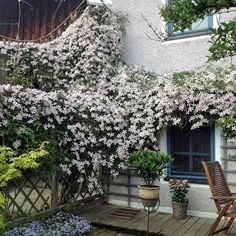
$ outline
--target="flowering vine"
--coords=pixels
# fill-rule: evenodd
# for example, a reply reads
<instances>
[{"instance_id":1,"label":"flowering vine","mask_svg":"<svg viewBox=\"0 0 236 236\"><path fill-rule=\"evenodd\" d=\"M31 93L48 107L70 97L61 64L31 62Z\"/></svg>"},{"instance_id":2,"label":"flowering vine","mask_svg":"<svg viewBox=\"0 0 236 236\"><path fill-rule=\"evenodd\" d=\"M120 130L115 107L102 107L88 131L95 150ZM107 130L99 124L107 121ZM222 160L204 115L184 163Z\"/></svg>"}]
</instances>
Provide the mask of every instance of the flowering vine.
<instances>
[{"instance_id":1,"label":"flowering vine","mask_svg":"<svg viewBox=\"0 0 236 236\"><path fill-rule=\"evenodd\" d=\"M46 135L53 134L60 136L58 142L64 154L60 162L61 167L70 175L72 167L82 172L89 168L96 168L100 165L108 168L111 174L116 174L117 167L123 168L126 159L131 150L143 148L158 149L159 132L165 127L172 125L183 125L187 122L191 123L193 128L198 128L230 114L234 107L236 102L235 89L236 85L234 68L222 71L226 76L222 77L219 71L208 68L207 72L201 72L181 75L181 79L176 75L166 78L134 69L123 68L117 76L109 83L98 83L95 91L80 85L67 92L45 92L34 89L26 89L20 86L0 85L0 96L1 100L0 111L0 130L2 134L13 124L22 123L36 132L36 126L38 132ZM25 146L24 140L19 132L13 136L17 139L11 145Z\"/></svg>"},{"instance_id":2,"label":"flowering vine","mask_svg":"<svg viewBox=\"0 0 236 236\"><path fill-rule=\"evenodd\" d=\"M1 54L7 55L7 64L11 85L0 85L0 141L17 150L24 149L29 145L35 145L42 140L49 140L53 145L52 156L56 157L54 163L70 175L75 169L83 174L89 169L95 169L101 165L107 168L112 175L117 175L117 168L125 168L125 161L131 151L146 148L153 150L159 150L159 135L162 129L172 125L183 126L189 122L193 129L203 126L230 115L236 103L235 89L236 85L236 68L230 67L225 69L212 67L202 69L196 72L179 73L165 77L133 68L119 67L122 32L122 28L117 17L110 12L103 8L88 8L81 19L70 26L58 39L46 44L26 44L21 47L13 43L0 46ZM92 175L87 177L91 184L97 185L97 179Z\"/></svg>"},{"instance_id":3,"label":"flowering vine","mask_svg":"<svg viewBox=\"0 0 236 236\"><path fill-rule=\"evenodd\" d=\"M4 56L6 60L10 84L20 84L27 87L40 89L48 91L69 87L72 81L78 80L82 83L87 84L93 84L102 79L108 79L114 72L115 66L120 59L120 52L122 44L122 28L119 23L120 19L105 8L88 7L80 18L69 26L61 36L50 42L41 44L33 43L0 43L0 54Z\"/></svg>"}]
</instances>

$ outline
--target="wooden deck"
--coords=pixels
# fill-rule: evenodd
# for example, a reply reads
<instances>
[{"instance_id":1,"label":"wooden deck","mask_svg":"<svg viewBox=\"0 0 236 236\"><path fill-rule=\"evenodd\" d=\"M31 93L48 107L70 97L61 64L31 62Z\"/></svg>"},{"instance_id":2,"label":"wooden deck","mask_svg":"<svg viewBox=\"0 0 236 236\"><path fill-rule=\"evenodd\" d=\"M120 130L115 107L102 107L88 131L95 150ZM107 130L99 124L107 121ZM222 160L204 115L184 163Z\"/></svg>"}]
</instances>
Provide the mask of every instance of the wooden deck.
<instances>
[{"instance_id":1,"label":"wooden deck","mask_svg":"<svg viewBox=\"0 0 236 236\"><path fill-rule=\"evenodd\" d=\"M147 235L146 231L147 227L147 213L143 209L131 218L127 217L120 218L112 216L114 212L118 209L122 209L122 207L107 205L94 205L83 209L79 211L74 210L73 212L82 217L92 222L93 225L99 227L108 228L122 232L130 233L135 236L142 235ZM153 235L174 236L205 236L207 233L214 220L212 219L195 217L191 216L184 220L175 220L172 216L172 214L162 213L160 212L150 213L150 232L149 236ZM236 236L236 223L234 223L228 235L232 236ZM222 220L221 225L223 225L226 223ZM220 233L216 235L225 235L227 234ZM129 216L129 212L127 215Z\"/></svg>"}]
</instances>

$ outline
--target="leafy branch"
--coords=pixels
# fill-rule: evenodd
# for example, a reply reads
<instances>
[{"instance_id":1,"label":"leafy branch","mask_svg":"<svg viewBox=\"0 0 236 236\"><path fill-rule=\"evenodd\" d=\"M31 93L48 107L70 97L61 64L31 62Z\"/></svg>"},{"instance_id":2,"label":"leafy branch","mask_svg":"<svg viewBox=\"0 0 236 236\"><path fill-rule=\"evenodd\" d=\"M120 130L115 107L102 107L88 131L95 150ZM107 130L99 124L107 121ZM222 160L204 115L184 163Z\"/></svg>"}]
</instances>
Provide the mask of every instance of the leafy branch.
<instances>
[{"instance_id":1,"label":"leafy branch","mask_svg":"<svg viewBox=\"0 0 236 236\"><path fill-rule=\"evenodd\" d=\"M22 170L32 170L38 168L40 164L41 159L45 158L50 154L46 151L47 147L46 146L50 143L46 142L43 142L38 148L22 154L20 156L16 156L14 151L11 148L3 146L0 147L0 188L2 188L6 187L9 182L13 180L22 176ZM6 201L4 196L0 191L0 230L4 229L5 225L6 205Z\"/></svg>"},{"instance_id":2,"label":"leafy branch","mask_svg":"<svg viewBox=\"0 0 236 236\"><path fill-rule=\"evenodd\" d=\"M192 25L199 20L204 20L208 16L216 14L221 14L223 10L227 12L234 11L233 7L236 7L236 0L194 0L196 1L188 0L172 0L169 5L166 6L161 9L161 15L166 23L167 24L173 24L174 32L179 31L183 32L187 29L192 29ZM227 22L219 22L219 27L216 29L210 29L212 33L211 46L209 50L210 53L209 60L218 60L229 56L231 57L236 55L236 20L233 19Z\"/></svg>"}]
</instances>

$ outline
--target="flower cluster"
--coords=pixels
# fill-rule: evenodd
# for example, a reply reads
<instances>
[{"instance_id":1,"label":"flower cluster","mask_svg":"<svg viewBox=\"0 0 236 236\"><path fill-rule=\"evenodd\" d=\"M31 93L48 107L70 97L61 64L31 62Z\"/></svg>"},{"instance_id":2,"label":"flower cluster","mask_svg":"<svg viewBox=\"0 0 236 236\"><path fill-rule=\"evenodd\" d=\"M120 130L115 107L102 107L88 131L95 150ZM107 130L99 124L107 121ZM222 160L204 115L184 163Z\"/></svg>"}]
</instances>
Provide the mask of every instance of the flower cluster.
<instances>
[{"instance_id":1,"label":"flower cluster","mask_svg":"<svg viewBox=\"0 0 236 236\"><path fill-rule=\"evenodd\" d=\"M159 134L162 129L168 126L175 125L181 126L187 122L191 123L193 129L201 127L230 114L234 107L236 102L235 90L236 84L234 68L223 71L224 77L209 69L205 72L181 75L181 79L176 75L167 78L134 69L123 68L110 82L98 82L95 88L78 84L66 92L45 92L34 89L25 89L19 86L0 85L0 128L1 134L20 123L41 134L48 136L52 135L59 137L57 141L64 155L63 159L60 164L69 175L73 167L82 172L88 168L96 169L100 165L108 168L111 174L116 174L116 167L123 168L126 159L131 151L138 149L148 148L152 150L158 150ZM9 145L20 147L25 141L18 128Z\"/></svg>"},{"instance_id":2,"label":"flower cluster","mask_svg":"<svg viewBox=\"0 0 236 236\"><path fill-rule=\"evenodd\" d=\"M122 45L122 29L118 18L112 13L105 8L88 7L79 19L70 25L61 36L50 42L41 44L29 43L9 43L5 44L1 41L0 46L0 54L4 56L6 60L9 79L12 84L20 84L25 86L49 91L62 88L67 88L73 81L78 80L80 83L93 85L96 81L109 79L114 72L115 66L120 61L120 53Z\"/></svg>"},{"instance_id":3,"label":"flower cluster","mask_svg":"<svg viewBox=\"0 0 236 236\"><path fill-rule=\"evenodd\" d=\"M84 220L76 216L72 215L68 215L64 213L60 212L56 214L56 215L49 218L43 221L43 220L39 221L35 221L27 225L23 226L16 227L11 230L4 233L3 235L6 236L24 236L28 235L47 236L84 236L88 235L91 230L91 224L86 220Z\"/></svg>"},{"instance_id":4,"label":"flower cluster","mask_svg":"<svg viewBox=\"0 0 236 236\"><path fill-rule=\"evenodd\" d=\"M178 203L187 203L188 201L188 200L187 196L186 196L188 192L188 188L190 188L190 186L188 182L188 180L182 180L172 179L169 181L170 187L170 191L172 194L172 201Z\"/></svg>"}]
</instances>

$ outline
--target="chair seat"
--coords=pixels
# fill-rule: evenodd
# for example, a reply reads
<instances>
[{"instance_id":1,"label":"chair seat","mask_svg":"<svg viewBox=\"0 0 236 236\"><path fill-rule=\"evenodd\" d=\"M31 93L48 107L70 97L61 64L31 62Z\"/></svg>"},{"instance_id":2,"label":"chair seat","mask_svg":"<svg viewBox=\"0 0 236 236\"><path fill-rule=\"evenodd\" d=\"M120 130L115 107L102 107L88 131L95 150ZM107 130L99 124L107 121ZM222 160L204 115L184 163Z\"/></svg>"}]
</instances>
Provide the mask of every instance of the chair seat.
<instances>
[{"instance_id":1,"label":"chair seat","mask_svg":"<svg viewBox=\"0 0 236 236\"><path fill-rule=\"evenodd\" d=\"M223 216L225 217L236 218L236 209L234 209L232 208L228 210ZM220 211L218 211L217 213L219 216L220 212Z\"/></svg>"},{"instance_id":2,"label":"chair seat","mask_svg":"<svg viewBox=\"0 0 236 236\"><path fill-rule=\"evenodd\" d=\"M236 218L236 209L229 209L224 215L225 217Z\"/></svg>"}]
</instances>

